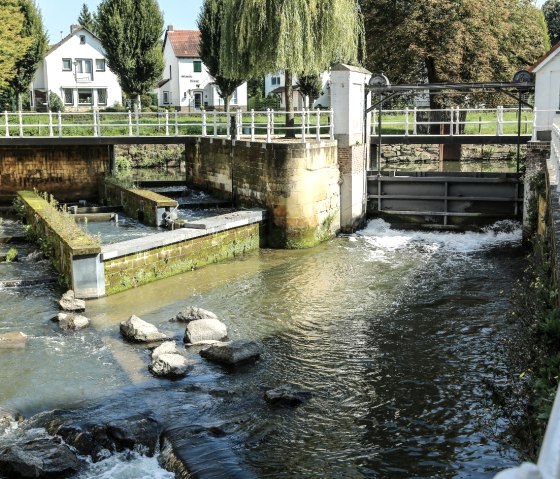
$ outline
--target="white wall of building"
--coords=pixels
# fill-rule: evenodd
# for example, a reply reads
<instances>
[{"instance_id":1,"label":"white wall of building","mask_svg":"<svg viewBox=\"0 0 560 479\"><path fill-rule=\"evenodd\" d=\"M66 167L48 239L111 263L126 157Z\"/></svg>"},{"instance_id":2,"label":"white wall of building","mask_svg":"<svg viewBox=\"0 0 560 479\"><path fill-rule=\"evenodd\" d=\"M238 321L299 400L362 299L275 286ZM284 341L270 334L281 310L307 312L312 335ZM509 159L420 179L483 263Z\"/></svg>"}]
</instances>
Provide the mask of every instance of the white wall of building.
<instances>
[{"instance_id":1,"label":"white wall of building","mask_svg":"<svg viewBox=\"0 0 560 479\"><path fill-rule=\"evenodd\" d=\"M532 70L535 75L535 106L537 109L537 125L538 131L551 131L555 115L560 111L560 49L557 49L553 54Z\"/></svg>"},{"instance_id":2,"label":"white wall of building","mask_svg":"<svg viewBox=\"0 0 560 479\"><path fill-rule=\"evenodd\" d=\"M100 41L88 31L80 28L76 30L56 47L49 51L36 73L32 86L32 90L44 92L48 96L49 91L55 93L63 100L66 110L79 109L103 108L122 102L122 91L115 74L110 71Z\"/></svg>"}]
</instances>

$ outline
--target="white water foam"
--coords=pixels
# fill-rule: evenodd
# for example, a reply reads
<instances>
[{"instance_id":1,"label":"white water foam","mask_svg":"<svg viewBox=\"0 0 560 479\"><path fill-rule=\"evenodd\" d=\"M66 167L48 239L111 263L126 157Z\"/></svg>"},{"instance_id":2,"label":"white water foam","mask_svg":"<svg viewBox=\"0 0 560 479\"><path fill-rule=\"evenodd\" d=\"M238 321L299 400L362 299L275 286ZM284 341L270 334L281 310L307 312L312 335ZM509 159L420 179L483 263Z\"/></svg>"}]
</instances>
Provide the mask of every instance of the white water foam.
<instances>
[{"instance_id":1,"label":"white water foam","mask_svg":"<svg viewBox=\"0 0 560 479\"><path fill-rule=\"evenodd\" d=\"M112 455L105 459L96 463L90 463L86 470L73 477L76 479L175 479L175 474L164 469L159 465L157 457L147 457L137 452L131 452L129 451Z\"/></svg>"},{"instance_id":2,"label":"white water foam","mask_svg":"<svg viewBox=\"0 0 560 479\"><path fill-rule=\"evenodd\" d=\"M402 230L392 229L389 223L381 219L376 219L369 222L366 228L358 232L357 235L363 237L367 243L381 250L376 255L399 250L405 250L411 247L420 247L428 253L438 251L462 253L469 253L507 245L520 246L522 239L522 231L519 223L508 221L500 221L481 232L465 232L461 233L453 232Z\"/></svg>"}]
</instances>

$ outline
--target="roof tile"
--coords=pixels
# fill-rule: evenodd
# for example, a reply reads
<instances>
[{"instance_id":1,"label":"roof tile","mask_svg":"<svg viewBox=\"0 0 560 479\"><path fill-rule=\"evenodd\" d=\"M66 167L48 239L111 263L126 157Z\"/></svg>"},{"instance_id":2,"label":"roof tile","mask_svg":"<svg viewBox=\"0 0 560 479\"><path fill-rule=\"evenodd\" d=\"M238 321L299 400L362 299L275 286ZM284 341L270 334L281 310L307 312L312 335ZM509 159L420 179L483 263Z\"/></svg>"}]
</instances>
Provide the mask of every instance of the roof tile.
<instances>
[{"instance_id":1,"label":"roof tile","mask_svg":"<svg viewBox=\"0 0 560 479\"><path fill-rule=\"evenodd\" d=\"M199 54L200 32L197 30L173 30L167 32L167 36L171 44L176 57L198 58Z\"/></svg>"}]
</instances>

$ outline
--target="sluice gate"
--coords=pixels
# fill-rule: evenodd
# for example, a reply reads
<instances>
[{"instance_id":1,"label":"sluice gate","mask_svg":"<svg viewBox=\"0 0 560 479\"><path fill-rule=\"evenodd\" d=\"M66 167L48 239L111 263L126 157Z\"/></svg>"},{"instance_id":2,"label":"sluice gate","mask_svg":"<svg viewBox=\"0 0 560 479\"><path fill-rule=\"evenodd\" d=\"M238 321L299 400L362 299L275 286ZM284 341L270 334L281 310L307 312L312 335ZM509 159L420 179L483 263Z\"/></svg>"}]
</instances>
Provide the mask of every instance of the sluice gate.
<instances>
[{"instance_id":1,"label":"sluice gate","mask_svg":"<svg viewBox=\"0 0 560 479\"><path fill-rule=\"evenodd\" d=\"M486 225L502 219L510 219L521 220L523 212L523 182L519 173L493 173L409 172L400 171L388 172L369 171L367 177L368 207L368 216L382 217L393 223L397 223L404 226L408 224L435 228L466 229Z\"/></svg>"}]
</instances>

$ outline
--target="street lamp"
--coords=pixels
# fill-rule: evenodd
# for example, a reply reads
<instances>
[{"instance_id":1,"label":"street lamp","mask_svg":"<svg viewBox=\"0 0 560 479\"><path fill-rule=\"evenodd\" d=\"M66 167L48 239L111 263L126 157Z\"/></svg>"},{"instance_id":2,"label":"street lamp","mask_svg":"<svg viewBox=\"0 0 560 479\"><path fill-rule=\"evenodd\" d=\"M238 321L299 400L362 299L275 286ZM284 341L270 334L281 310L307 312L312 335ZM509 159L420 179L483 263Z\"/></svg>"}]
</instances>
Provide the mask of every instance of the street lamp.
<instances>
[{"instance_id":1,"label":"street lamp","mask_svg":"<svg viewBox=\"0 0 560 479\"><path fill-rule=\"evenodd\" d=\"M75 100L74 97L74 93L73 95L73 99L76 103L76 111L78 111L79 98L78 93L78 80L77 75L78 61L76 60L75 59L73 63L74 67L75 87Z\"/></svg>"}]
</instances>

